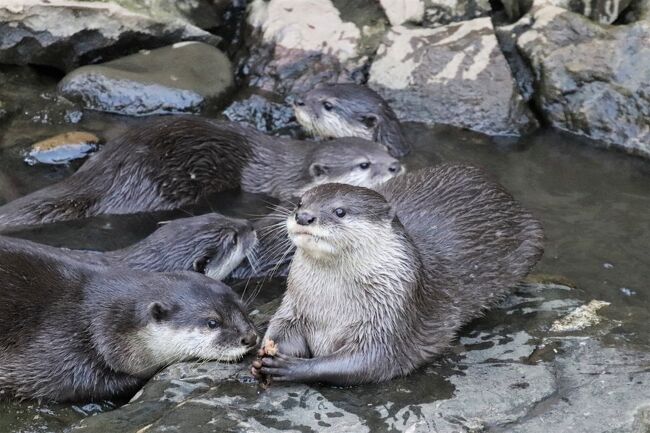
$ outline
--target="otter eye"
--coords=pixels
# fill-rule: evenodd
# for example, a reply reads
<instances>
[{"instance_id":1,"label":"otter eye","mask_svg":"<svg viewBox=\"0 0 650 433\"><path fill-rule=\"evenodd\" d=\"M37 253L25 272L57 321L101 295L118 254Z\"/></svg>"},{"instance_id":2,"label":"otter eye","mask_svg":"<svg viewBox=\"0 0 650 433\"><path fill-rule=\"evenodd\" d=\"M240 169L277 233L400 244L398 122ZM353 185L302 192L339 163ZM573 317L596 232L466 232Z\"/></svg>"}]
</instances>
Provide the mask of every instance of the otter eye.
<instances>
[{"instance_id":1,"label":"otter eye","mask_svg":"<svg viewBox=\"0 0 650 433\"><path fill-rule=\"evenodd\" d=\"M359 167L364 170L368 169L370 166L370 162L364 162L359 164Z\"/></svg>"},{"instance_id":2,"label":"otter eye","mask_svg":"<svg viewBox=\"0 0 650 433\"><path fill-rule=\"evenodd\" d=\"M345 210L341 208L337 208L336 210L335 208L335 213L337 217L342 218L346 215L346 211Z\"/></svg>"},{"instance_id":3,"label":"otter eye","mask_svg":"<svg viewBox=\"0 0 650 433\"><path fill-rule=\"evenodd\" d=\"M237 245L238 241L238 234L235 232L232 236L231 240L231 244L233 245Z\"/></svg>"},{"instance_id":4,"label":"otter eye","mask_svg":"<svg viewBox=\"0 0 650 433\"><path fill-rule=\"evenodd\" d=\"M297 206L297 208L301 208L303 206L303 202L304 201L300 200Z\"/></svg>"},{"instance_id":5,"label":"otter eye","mask_svg":"<svg viewBox=\"0 0 650 433\"><path fill-rule=\"evenodd\" d=\"M333 109L333 105L328 101L323 101L323 106L326 111L331 111Z\"/></svg>"},{"instance_id":6,"label":"otter eye","mask_svg":"<svg viewBox=\"0 0 650 433\"><path fill-rule=\"evenodd\" d=\"M208 264L209 264L211 259L206 256L196 259L193 263L193 270L196 272L201 273L205 273L205 269Z\"/></svg>"},{"instance_id":7,"label":"otter eye","mask_svg":"<svg viewBox=\"0 0 650 433\"><path fill-rule=\"evenodd\" d=\"M207 321L207 326L211 329L215 329L217 328L219 324L217 320L212 319Z\"/></svg>"}]
</instances>

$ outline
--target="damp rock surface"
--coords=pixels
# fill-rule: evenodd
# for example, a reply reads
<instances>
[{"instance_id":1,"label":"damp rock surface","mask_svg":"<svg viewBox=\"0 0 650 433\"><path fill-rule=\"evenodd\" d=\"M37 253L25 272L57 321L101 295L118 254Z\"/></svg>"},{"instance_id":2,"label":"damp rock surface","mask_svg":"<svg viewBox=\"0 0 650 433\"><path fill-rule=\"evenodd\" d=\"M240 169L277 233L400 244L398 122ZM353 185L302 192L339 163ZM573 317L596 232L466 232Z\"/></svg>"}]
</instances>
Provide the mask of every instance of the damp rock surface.
<instances>
[{"instance_id":1,"label":"damp rock surface","mask_svg":"<svg viewBox=\"0 0 650 433\"><path fill-rule=\"evenodd\" d=\"M198 40L216 45L221 39L196 26L171 9L164 13L150 10L140 5L145 2L128 2L57 0L3 0L0 4L0 63L25 65L30 64L47 65L67 71L81 64L94 63L142 48L154 48L185 40Z\"/></svg>"},{"instance_id":2,"label":"damp rock surface","mask_svg":"<svg viewBox=\"0 0 650 433\"><path fill-rule=\"evenodd\" d=\"M536 86L535 102L546 119L555 128L598 140L607 145L650 158L650 50L650 21L641 21L624 26L604 26L593 22L585 17L554 6L545 6L535 9L518 23L516 47L532 67Z\"/></svg>"},{"instance_id":3,"label":"damp rock surface","mask_svg":"<svg viewBox=\"0 0 650 433\"><path fill-rule=\"evenodd\" d=\"M221 51L207 44L198 42L183 42L150 51L145 51L98 65L85 66L77 69L65 76L59 84L60 93L70 99L80 101L84 107L89 109L129 115L142 115L176 113L195 113L201 111L206 105L222 103L233 86L234 81L231 63Z\"/></svg>"},{"instance_id":4,"label":"damp rock surface","mask_svg":"<svg viewBox=\"0 0 650 433\"><path fill-rule=\"evenodd\" d=\"M501 51L489 17L431 29L393 27L380 47L369 73L369 85L387 99L401 120L454 125L492 135L517 135L535 128L537 123L520 94L507 62Z\"/></svg>"}]
</instances>

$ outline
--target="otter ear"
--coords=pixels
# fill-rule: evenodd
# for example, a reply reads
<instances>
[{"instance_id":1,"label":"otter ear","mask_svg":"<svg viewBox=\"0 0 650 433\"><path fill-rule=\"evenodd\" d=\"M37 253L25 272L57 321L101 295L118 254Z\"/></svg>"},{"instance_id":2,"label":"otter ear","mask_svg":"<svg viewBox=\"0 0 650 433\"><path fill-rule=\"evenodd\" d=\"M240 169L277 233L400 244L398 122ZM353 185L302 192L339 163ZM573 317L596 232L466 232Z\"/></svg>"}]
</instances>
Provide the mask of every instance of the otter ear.
<instances>
[{"instance_id":1,"label":"otter ear","mask_svg":"<svg viewBox=\"0 0 650 433\"><path fill-rule=\"evenodd\" d=\"M328 167L317 163L313 163L309 168L310 175L313 177L317 177L322 176L328 173Z\"/></svg>"},{"instance_id":2,"label":"otter ear","mask_svg":"<svg viewBox=\"0 0 650 433\"><path fill-rule=\"evenodd\" d=\"M171 312L171 308L163 303L158 301L153 301L155 302L150 303L148 307L149 316L156 322L160 322L168 318Z\"/></svg>"},{"instance_id":3,"label":"otter ear","mask_svg":"<svg viewBox=\"0 0 650 433\"><path fill-rule=\"evenodd\" d=\"M361 116L360 121L367 127L371 129L375 128L379 122L379 118L376 114L372 113L366 113L362 115Z\"/></svg>"}]
</instances>

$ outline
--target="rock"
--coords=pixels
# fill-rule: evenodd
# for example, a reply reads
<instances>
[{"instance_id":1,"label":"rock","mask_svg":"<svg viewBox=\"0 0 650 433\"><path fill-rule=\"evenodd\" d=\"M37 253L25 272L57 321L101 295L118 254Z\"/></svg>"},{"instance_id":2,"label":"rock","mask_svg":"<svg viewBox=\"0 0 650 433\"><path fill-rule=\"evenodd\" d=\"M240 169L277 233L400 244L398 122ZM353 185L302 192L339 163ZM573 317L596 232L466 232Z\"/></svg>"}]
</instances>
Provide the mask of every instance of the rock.
<instances>
[{"instance_id":1,"label":"rock","mask_svg":"<svg viewBox=\"0 0 650 433\"><path fill-rule=\"evenodd\" d=\"M530 16L524 18L517 23L517 48L532 67L535 77L535 103L551 125L559 129L588 137L635 154L650 157L650 59L650 22L642 21L624 26L604 26L597 24L582 16L557 7L547 6L532 11Z\"/></svg>"},{"instance_id":2,"label":"rock","mask_svg":"<svg viewBox=\"0 0 650 433\"><path fill-rule=\"evenodd\" d=\"M299 126L295 119L293 109L287 104L282 104L270 101L264 97L259 95L253 95L245 99L233 102L223 113L229 120L236 122L249 124L262 131L270 133L274 133L279 132L287 128L295 128Z\"/></svg>"},{"instance_id":3,"label":"rock","mask_svg":"<svg viewBox=\"0 0 650 433\"><path fill-rule=\"evenodd\" d=\"M290 0L254 0L250 6L248 20L253 30L249 45L250 54L241 68L250 85L271 92L285 95L307 91L319 82L361 81L368 61L367 56L374 52L387 23L378 5L371 1L356 2L354 22L346 20L330 0L306 0L298 2ZM370 21L362 25L361 21L366 15Z\"/></svg>"},{"instance_id":4,"label":"rock","mask_svg":"<svg viewBox=\"0 0 650 433\"><path fill-rule=\"evenodd\" d=\"M0 5L0 63L24 65L29 64L46 65L68 71L81 64L92 63L115 57L125 51L146 48L154 48L185 40L199 40L216 45L220 39L170 12L156 16L145 14L143 10L136 12L114 3L97 1L49 0L4 0ZM135 0L129 4L139 4Z\"/></svg>"},{"instance_id":5,"label":"rock","mask_svg":"<svg viewBox=\"0 0 650 433\"><path fill-rule=\"evenodd\" d=\"M64 164L74 159L82 158L96 149L100 139L95 135L90 133L78 131L74 131L57 135L33 144L25 161L31 165L38 163L51 164Z\"/></svg>"},{"instance_id":6,"label":"rock","mask_svg":"<svg viewBox=\"0 0 650 433\"><path fill-rule=\"evenodd\" d=\"M600 323L602 319L597 313L598 310L611 304L608 302L596 300L592 300L587 304L577 308L562 318L555 321L551 326L550 331L553 332L569 332L581 330Z\"/></svg>"},{"instance_id":7,"label":"rock","mask_svg":"<svg viewBox=\"0 0 650 433\"><path fill-rule=\"evenodd\" d=\"M392 26L398 26L408 22L420 22L424 19L425 4L424 0L380 0L381 5L385 12Z\"/></svg>"},{"instance_id":8,"label":"rock","mask_svg":"<svg viewBox=\"0 0 650 433\"><path fill-rule=\"evenodd\" d=\"M491 14L492 10L489 0L457 0L453 1L437 0L427 1L427 6L424 12L423 23L426 27L436 27L454 22L464 21L487 16Z\"/></svg>"},{"instance_id":9,"label":"rock","mask_svg":"<svg viewBox=\"0 0 650 433\"><path fill-rule=\"evenodd\" d=\"M591 19L602 24L611 24L619 18L624 10L633 3L633 0L534 0L503 0L504 8L509 18L513 21L517 20L531 9L533 4L537 7L550 6L554 6L587 16Z\"/></svg>"},{"instance_id":10,"label":"rock","mask_svg":"<svg viewBox=\"0 0 650 433\"><path fill-rule=\"evenodd\" d=\"M403 27L394 27L387 35L370 70L369 85L387 99L401 120L454 125L493 135L516 135L534 128L537 123L518 91L505 58L501 52L489 18L481 18L433 29L411 29Z\"/></svg>"},{"instance_id":11,"label":"rock","mask_svg":"<svg viewBox=\"0 0 650 433\"><path fill-rule=\"evenodd\" d=\"M60 92L67 97L81 101L87 109L131 115L145 115L167 113L198 112L207 105L221 103L233 85L234 80L230 61L221 51L207 44L196 42L184 42L150 51L145 51L99 65L85 66L75 70L64 77L59 85Z\"/></svg>"}]
</instances>

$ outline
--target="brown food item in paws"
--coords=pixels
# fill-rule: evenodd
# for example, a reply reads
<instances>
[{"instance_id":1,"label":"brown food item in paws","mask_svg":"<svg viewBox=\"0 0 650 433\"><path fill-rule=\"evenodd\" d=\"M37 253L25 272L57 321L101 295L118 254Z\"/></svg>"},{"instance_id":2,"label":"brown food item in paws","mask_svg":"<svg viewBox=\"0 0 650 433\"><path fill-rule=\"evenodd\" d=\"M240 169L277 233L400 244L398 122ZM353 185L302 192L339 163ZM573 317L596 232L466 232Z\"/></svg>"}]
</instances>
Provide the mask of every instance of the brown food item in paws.
<instances>
[{"instance_id":1,"label":"brown food item in paws","mask_svg":"<svg viewBox=\"0 0 650 433\"><path fill-rule=\"evenodd\" d=\"M276 343L272 340L267 340L264 345L264 350L266 355L271 356L275 356L278 352L278 347Z\"/></svg>"}]
</instances>

